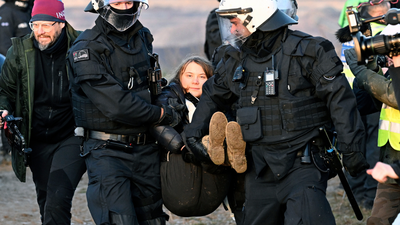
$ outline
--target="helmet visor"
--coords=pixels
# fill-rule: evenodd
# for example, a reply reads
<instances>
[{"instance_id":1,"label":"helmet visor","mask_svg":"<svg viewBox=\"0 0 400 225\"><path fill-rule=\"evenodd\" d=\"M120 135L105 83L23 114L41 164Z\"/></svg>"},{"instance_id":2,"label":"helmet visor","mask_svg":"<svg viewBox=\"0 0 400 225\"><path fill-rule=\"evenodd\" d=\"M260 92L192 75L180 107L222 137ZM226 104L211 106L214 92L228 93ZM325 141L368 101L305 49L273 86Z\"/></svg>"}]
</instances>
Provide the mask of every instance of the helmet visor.
<instances>
[{"instance_id":1,"label":"helmet visor","mask_svg":"<svg viewBox=\"0 0 400 225\"><path fill-rule=\"evenodd\" d=\"M280 11L281 11L292 18L296 20L297 20L296 17L296 9L286 8L288 9L280 9Z\"/></svg>"},{"instance_id":2,"label":"helmet visor","mask_svg":"<svg viewBox=\"0 0 400 225\"><path fill-rule=\"evenodd\" d=\"M127 0L103 0L105 1L99 1L98 0L99 4L101 4L101 2L103 2L103 4L104 5L99 5L99 9L100 8L104 6L116 3L123 2L127 2ZM140 2L144 4L144 8L147 9L148 7L148 5L147 0L130 0L133 2Z\"/></svg>"},{"instance_id":3,"label":"helmet visor","mask_svg":"<svg viewBox=\"0 0 400 225\"><path fill-rule=\"evenodd\" d=\"M226 13L218 13L218 20L220 31L222 42L224 44L229 44L238 49L240 49L241 46L252 33L247 29L248 22L246 22L246 18L247 18L246 14Z\"/></svg>"},{"instance_id":4,"label":"helmet visor","mask_svg":"<svg viewBox=\"0 0 400 225\"><path fill-rule=\"evenodd\" d=\"M121 32L125 31L131 27L138 19L140 15L141 10L145 4L144 4L140 2L136 12L135 13L127 14L122 14L118 13L111 9L112 8L108 5L98 10L100 16L104 19L116 29Z\"/></svg>"},{"instance_id":5,"label":"helmet visor","mask_svg":"<svg viewBox=\"0 0 400 225\"><path fill-rule=\"evenodd\" d=\"M282 0L277 2L278 6L279 11L280 10L287 15L296 20L297 8L294 1L292 0Z\"/></svg>"}]
</instances>

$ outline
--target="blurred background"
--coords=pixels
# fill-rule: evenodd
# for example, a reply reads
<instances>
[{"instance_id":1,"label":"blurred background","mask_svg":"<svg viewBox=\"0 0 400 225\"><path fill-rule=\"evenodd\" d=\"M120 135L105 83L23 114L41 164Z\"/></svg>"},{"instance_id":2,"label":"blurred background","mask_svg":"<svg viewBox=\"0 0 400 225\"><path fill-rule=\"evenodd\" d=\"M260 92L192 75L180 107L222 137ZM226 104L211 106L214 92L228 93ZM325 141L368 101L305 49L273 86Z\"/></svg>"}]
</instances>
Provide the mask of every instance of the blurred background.
<instances>
[{"instance_id":1,"label":"blurred background","mask_svg":"<svg viewBox=\"0 0 400 225\"><path fill-rule=\"evenodd\" d=\"M175 67L188 55L200 55L204 56L203 47L205 39L205 27L207 16L211 10L218 7L219 3L217 0L149 0L149 10L143 10L139 19L143 25L149 28L153 35L155 40L153 44L154 51L160 55L161 65L165 77L169 78ZM299 17L299 24L294 26L290 29L299 30L317 36L321 36L326 38L333 42L338 53L340 50L340 45L334 35L339 26L337 22L345 0L332 0L328 1L314 0L297 0L299 7L297 14ZM84 30L92 27L98 14L88 13L83 11L90 1L88 0L64 0L66 18L73 27L79 30Z\"/></svg>"}]
</instances>

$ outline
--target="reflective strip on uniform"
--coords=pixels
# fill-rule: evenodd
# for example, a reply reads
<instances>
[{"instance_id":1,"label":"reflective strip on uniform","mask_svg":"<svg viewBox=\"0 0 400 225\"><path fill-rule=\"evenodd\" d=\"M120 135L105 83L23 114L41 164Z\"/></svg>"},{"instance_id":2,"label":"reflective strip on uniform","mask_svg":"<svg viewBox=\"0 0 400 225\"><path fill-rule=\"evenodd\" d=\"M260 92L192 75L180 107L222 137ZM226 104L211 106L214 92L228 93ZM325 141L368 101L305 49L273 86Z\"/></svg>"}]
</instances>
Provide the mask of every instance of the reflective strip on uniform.
<instances>
[{"instance_id":1,"label":"reflective strip on uniform","mask_svg":"<svg viewBox=\"0 0 400 225\"><path fill-rule=\"evenodd\" d=\"M379 123L379 129L382 130L388 131L389 129L390 122L388 121L380 120Z\"/></svg>"},{"instance_id":2,"label":"reflective strip on uniform","mask_svg":"<svg viewBox=\"0 0 400 225\"><path fill-rule=\"evenodd\" d=\"M400 134L400 124L392 122L390 125L390 132L396 133Z\"/></svg>"}]
</instances>

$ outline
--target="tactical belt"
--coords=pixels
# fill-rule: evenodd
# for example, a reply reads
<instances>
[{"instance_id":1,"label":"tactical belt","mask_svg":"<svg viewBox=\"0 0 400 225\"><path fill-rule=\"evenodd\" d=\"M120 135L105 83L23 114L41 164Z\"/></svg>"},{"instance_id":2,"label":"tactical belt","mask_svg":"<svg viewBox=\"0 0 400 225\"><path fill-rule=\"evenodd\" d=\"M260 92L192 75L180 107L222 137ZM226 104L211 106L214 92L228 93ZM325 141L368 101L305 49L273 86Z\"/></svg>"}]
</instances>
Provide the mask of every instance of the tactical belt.
<instances>
[{"instance_id":1,"label":"tactical belt","mask_svg":"<svg viewBox=\"0 0 400 225\"><path fill-rule=\"evenodd\" d=\"M97 131L90 130L88 134L90 138L107 141L107 140L119 142L129 144L140 145L144 145L150 143L154 143L154 140L151 135L150 135L146 133L141 133L134 135L129 135L113 134Z\"/></svg>"}]
</instances>

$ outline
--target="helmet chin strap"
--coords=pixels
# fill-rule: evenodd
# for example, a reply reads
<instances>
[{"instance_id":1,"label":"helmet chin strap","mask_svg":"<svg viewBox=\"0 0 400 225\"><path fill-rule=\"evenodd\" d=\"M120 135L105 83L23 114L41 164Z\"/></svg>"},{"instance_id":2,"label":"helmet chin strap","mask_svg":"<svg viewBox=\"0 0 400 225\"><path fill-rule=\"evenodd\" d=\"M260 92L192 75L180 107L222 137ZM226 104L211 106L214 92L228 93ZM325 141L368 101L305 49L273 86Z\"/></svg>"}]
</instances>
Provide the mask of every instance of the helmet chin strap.
<instances>
[{"instance_id":1,"label":"helmet chin strap","mask_svg":"<svg viewBox=\"0 0 400 225\"><path fill-rule=\"evenodd\" d=\"M251 21L253 17L250 15L248 15L245 19L243 23L243 24L246 28L247 26Z\"/></svg>"}]
</instances>

